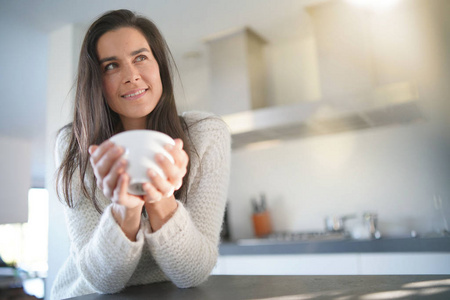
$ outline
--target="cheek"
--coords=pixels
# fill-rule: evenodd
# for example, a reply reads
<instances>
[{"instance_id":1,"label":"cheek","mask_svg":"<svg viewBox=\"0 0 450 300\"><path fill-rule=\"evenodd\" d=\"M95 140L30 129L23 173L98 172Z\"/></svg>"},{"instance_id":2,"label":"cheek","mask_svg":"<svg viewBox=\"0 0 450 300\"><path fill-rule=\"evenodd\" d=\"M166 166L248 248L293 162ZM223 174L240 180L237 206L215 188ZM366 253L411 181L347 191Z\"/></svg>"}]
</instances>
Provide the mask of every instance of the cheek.
<instances>
[{"instance_id":1,"label":"cheek","mask_svg":"<svg viewBox=\"0 0 450 300\"><path fill-rule=\"evenodd\" d=\"M115 96L117 94L116 91L117 90L114 81L109 78L103 78L102 81L102 86L103 94L109 107L114 111L117 112L118 106Z\"/></svg>"},{"instance_id":2,"label":"cheek","mask_svg":"<svg viewBox=\"0 0 450 300\"><path fill-rule=\"evenodd\" d=\"M150 82L154 89L158 87L160 87L161 90L162 88L162 83L158 67L154 65L150 66L152 67L142 70L143 77L144 75L146 79L146 80Z\"/></svg>"},{"instance_id":3,"label":"cheek","mask_svg":"<svg viewBox=\"0 0 450 300\"><path fill-rule=\"evenodd\" d=\"M158 73L157 75L153 77L153 81L155 88L155 89L160 90L161 93L162 91L162 82L160 77Z\"/></svg>"},{"instance_id":4,"label":"cheek","mask_svg":"<svg viewBox=\"0 0 450 300\"><path fill-rule=\"evenodd\" d=\"M110 101L116 93L116 85L113 79L111 78L103 78L102 81L102 87L104 95L108 102L109 103Z\"/></svg>"},{"instance_id":5,"label":"cheek","mask_svg":"<svg viewBox=\"0 0 450 300\"><path fill-rule=\"evenodd\" d=\"M159 97L161 97L163 92L163 87L161 78L158 72L154 77L154 80L155 90L157 90Z\"/></svg>"}]
</instances>

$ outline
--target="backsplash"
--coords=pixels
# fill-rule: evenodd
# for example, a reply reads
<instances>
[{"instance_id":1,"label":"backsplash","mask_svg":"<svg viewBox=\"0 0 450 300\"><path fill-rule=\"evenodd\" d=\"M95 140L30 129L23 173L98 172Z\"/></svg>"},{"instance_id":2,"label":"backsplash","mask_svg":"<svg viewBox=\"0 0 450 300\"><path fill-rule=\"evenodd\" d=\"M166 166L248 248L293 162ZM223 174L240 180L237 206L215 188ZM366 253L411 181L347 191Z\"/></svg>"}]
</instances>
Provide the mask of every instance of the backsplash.
<instances>
[{"instance_id":1,"label":"backsplash","mask_svg":"<svg viewBox=\"0 0 450 300\"><path fill-rule=\"evenodd\" d=\"M231 235L233 239L253 237L253 230L251 220L251 198L263 192L267 195L267 206L271 213L273 229L277 231L324 231L324 217L331 215L345 215L355 213L361 221L363 212L373 212L378 213L380 231L385 236L408 236L414 229L419 235L427 234L435 230L436 226L441 226L441 215L434 210L433 195L440 195L443 201L444 213L450 216L450 187L447 180L450 176L450 157L427 121L413 124L366 130L285 142L265 149L241 150L233 152L229 196L229 218ZM349 226L356 225L357 220L347 222Z\"/></svg>"}]
</instances>

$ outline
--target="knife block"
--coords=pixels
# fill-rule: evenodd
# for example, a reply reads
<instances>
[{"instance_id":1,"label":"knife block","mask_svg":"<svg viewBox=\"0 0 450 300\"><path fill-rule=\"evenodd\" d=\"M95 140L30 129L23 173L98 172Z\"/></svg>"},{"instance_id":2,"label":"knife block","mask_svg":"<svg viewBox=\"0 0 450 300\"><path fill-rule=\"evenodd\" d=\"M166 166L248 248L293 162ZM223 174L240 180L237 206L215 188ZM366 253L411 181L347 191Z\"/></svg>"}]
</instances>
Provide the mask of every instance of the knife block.
<instances>
[{"instance_id":1,"label":"knife block","mask_svg":"<svg viewBox=\"0 0 450 300\"><path fill-rule=\"evenodd\" d=\"M267 210L262 212L257 213L253 213L252 218L254 230L254 233L256 237L263 237L268 235L272 232L272 228L270 218L270 214Z\"/></svg>"}]
</instances>

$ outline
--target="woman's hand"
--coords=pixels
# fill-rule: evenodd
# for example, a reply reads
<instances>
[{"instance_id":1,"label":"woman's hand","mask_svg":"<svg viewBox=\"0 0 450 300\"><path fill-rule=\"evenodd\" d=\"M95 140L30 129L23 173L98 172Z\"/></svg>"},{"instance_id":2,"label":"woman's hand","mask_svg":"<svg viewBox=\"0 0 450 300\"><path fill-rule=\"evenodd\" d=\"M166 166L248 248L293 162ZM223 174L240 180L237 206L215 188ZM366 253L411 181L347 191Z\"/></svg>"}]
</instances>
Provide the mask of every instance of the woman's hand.
<instances>
[{"instance_id":1,"label":"woman's hand","mask_svg":"<svg viewBox=\"0 0 450 300\"><path fill-rule=\"evenodd\" d=\"M113 202L112 210L114 217L124 232L130 240L134 240L139 229L141 212L144 204L143 197L132 195L127 193L130 179L126 172L127 162L122 156L124 149L107 140L99 146L93 145L88 148L91 155L90 161L97 181L97 186L102 190L104 195Z\"/></svg>"},{"instance_id":2,"label":"woman's hand","mask_svg":"<svg viewBox=\"0 0 450 300\"><path fill-rule=\"evenodd\" d=\"M174 159L174 164L162 154L156 154L155 159L162 169L167 178L166 180L153 170L151 169L148 170L148 175L151 180L151 183L144 183L143 188L146 193L145 199L146 203L153 203L171 197L175 191L181 188L183 181L183 177L186 175L189 158L187 154L183 149L183 143L181 139L175 139L175 145L173 146L169 144L164 147Z\"/></svg>"},{"instance_id":3,"label":"woman's hand","mask_svg":"<svg viewBox=\"0 0 450 300\"><path fill-rule=\"evenodd\" d=\"M151 180L151 183L144 183L143 188L146 193L144 197L145 205L153 231L159 230L164 223L168 221L175 211L177 206L173 193L181 187L183 182L183 178L187 172L187 167L189 160L187 153L183 149L183 143L181 139L175 139L175 145L166 145L165 148L174 159L174 164L162 154L157 154L155 158L167 177L167 180L151 169L148 171L148 175Z\"/></svg>"}]
</instances>

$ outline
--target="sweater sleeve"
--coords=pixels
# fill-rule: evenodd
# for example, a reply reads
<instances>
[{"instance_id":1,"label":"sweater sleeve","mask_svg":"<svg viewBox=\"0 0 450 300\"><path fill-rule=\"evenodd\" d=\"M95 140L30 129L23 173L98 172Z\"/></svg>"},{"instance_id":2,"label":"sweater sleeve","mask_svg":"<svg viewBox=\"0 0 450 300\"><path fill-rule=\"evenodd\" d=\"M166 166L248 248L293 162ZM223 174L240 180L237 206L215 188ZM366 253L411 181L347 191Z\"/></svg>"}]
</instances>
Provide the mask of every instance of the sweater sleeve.
<instances>
[{"instance_id":1,"label":"sweater sleeve","mask_svg":"<svg viewBox=\"0 0 450 300\"><path fill-rule=\"evenodd\" d=\"M75 203L73 209L65 205L64 209L67 227L71 244L70 253L76 263L76 271L84 282L98 293L115 293L124 288L135 270L140 258L144 243L143 230L138 231L136 242L129 241L113 217L108 200L100 193L96 193L104 203L104 209L102 214L98 213L90 200L82 195L77 174L75 172L72 189L72 195ZM57 149L56 162L58 166L61 162L62 152L65 146L64 140L59 136L57 140ZM69 278L74 274L62 274Z\"/></svg>"},{"instance_id":2,"label":"sweater sleeve","mask_svg":"<svg viewBox=\"0 0 450 300\"><path fill-rule=\"evenodd\" d=\"M172 218L157 231L152 233L148 229L144 232L146 241L153 256L161 269L169 279L179 287L184 288L198 285L206 280L216 263L218 254L218 247L220 231L222 223L226 200L229 179L230 159L230 136L228 128L224 122L217 118L199 122L191 131L200 157L198 161L191 158L191 165L197 169L190 171L194 176L190 181L186 205L178 201L178 207Z\"/></svg>"}]
</instances>

